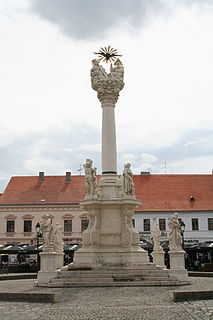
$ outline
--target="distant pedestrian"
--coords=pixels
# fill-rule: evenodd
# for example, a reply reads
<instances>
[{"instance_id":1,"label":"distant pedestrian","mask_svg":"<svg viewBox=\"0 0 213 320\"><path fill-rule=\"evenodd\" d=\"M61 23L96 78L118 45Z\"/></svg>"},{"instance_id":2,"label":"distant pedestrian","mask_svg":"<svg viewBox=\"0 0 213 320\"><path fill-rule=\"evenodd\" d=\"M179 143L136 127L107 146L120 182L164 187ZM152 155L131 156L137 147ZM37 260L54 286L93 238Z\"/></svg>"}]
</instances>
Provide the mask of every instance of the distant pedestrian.
<instances>
[{"instance_id":1,"label":"distant pedestrian","mask_svg":"<svg viewBox=\"0 0 213 320\"><path fill-rule=\"evenodd\" d=\"M201 263L199 259L197 259L196 261L195 259L194 266L194 271L196 271L200 270L201 267Z\"/></svg>"}]
</instances>

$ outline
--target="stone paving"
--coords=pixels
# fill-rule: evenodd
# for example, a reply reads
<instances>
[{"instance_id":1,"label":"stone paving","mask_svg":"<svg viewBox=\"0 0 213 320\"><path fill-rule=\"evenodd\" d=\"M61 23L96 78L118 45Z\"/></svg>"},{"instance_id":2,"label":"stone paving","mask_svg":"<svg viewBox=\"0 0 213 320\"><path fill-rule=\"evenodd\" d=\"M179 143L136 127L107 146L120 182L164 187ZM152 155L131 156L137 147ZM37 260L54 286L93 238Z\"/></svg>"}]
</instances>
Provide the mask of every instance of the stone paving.
<instances>
[{"instance_id":1,"label":"stone paving","mask_svg":"<svg viewBox=\"0 0 213 320\"><path fill-rule=\"evenodd\" d=\"M0 320L9 320L13 319L20 320L91 320L147 320L213 320L213 300L202 300L176 303L172 301L173 291L213 290L213 278L191 278L192 285L177 287L150 287L96 288L39 288L34 286L34 280L13 280L0 282L0 292L10 291L15 292L56 292L57 300L56 304L44 303L8 302L0 301Z\"/></svg>"}]
</instances>

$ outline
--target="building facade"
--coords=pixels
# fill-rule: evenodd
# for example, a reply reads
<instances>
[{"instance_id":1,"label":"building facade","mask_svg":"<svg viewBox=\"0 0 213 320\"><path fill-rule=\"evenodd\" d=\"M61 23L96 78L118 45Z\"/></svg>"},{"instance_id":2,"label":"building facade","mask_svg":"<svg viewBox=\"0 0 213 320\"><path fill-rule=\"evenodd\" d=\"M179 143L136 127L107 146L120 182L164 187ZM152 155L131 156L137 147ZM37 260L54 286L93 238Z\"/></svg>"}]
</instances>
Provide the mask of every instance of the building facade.
<instances>
[{"instance_id":1,"label":"building facade","mask_svg":"<svg viewBox=\"0 0 213 320\"><path fill-rule=\"evenodd\" d=\"M14 243L21 244L35 244L35 227L37 223L41 221L43 215L47 213L51 216L53 224L59 223L63 228L63 235L65 244L72 243L80 243L82 239L82 232L87 228L88 224L87 212L82 209L79 202L84 199L86 191L85 186L84 176L71 176L71 172L67 172L65 176L45 176L42 171L38 176L20 176L11 178L4 192L0 198L0 244ZM150 240L153 227L158 222L162 235L162 239L168 239L168 223L170 218L174 212L178 212L182 220L185 224L185 231L184 235L185 241L209 242L213 242L213 175L162 175L143 174L133 176L136 190L136 198L142 201L140 205L135 210L133 223L143 238Z\"/></svg>"}]
</instances>

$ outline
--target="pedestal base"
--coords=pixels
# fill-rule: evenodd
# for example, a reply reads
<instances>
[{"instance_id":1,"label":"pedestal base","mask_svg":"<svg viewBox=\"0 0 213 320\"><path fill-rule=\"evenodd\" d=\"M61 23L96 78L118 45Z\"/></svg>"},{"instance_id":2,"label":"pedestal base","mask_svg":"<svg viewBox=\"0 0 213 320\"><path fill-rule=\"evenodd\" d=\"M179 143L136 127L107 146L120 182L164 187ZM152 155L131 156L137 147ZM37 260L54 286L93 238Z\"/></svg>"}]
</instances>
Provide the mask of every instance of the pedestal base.
<instances>
[{"instance_id":1,"label":"pedestal base","mask_svg":"<svg viewBox=\"0 0 213 320\"><path fill-rule=\"evenodd\" d=\"M175 252L171 251L169 252L170 258L170 266L169 275L171 276L175 276L178 281L182 282L186 282L190 284L190 282L188 279L188 272L185 268L185 251L181 251Z\"/></svg>"},{"instance_id":2,"label":"pedestal base","mask_svg":"<svg viewBox=\"0 0 213 320\"><path fill-rule=\"evenodd\" d=\"M134 213L133 209L141 203L132 196L124 196L121 191L121 181L117 175L107 175L100 178L98 197L89 199L87 198L81 202L81 206L88 212L89 221L89 225L83 234L83 247L76 252L74 256L74 266L78 268L85 267L91 268L120 267L120 268L148 262L148 255L146 251L139 246L139 233L133 228L132 217Z\"/></svg>"},{"instance_id":3,"label":"pedestal base","mask_svg":"<svg viewBox=\"0 0 213 320\"><path fill-rule=\"evenodd\" d=\"M155 252L152 252L153 261L156 265L163 266L161 267L165 268L164 256L164 252L163 251L159 251L159 252L153 251Z\"/></svg>"},{"instance_id":4,"label":"pedestal base","mask_svg":"<svg viewBox=\"0 0 213 320\"><path fill-rule=\"evenodd\" d=\"M138 246L139 247L123 248L119 247L113 248L82 248L75 253L74 258L74 267L77 268L108 268L112 267L129 268L134 268L134 266L138 266L141 264L148 263L148 256L147 252Z\"/></svg>"},{"instance_id":5,"label":"pedestal base","mask_svg":"<svg viewBox=\"0 0 213 320\"><path fill-rule=\"evenodd\" d=\"M185 270L185 253L186 255L185 251L179 251L175 252L171 251L169 252L170 260L170 269L181 270Z\"/></svg>"},{"instance_id":6,"label":"pedestal base","mask_svg":"<svg viewBox=\"0 0 213 320\"><path fill-rule=\"evenodd\" d=\"M63 264L64 257L64 253L48 252L42 252L41 254L40 252L41 266L41 270L38 272L37 283L38 286L47 286L48 283L53 279L57 277L58 273L58 269L62 268Z\"/></svg>"}]
</instances>

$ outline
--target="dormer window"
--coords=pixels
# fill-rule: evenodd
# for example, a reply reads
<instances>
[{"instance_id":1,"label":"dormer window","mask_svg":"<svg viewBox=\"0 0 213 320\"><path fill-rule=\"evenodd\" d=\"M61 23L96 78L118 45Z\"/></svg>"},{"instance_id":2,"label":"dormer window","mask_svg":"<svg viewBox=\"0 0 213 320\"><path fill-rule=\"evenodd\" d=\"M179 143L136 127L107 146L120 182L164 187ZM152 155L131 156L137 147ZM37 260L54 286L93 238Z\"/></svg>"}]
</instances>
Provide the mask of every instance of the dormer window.
<instances>
[{"instance_id":1,"label":"dormer window","mask_svg":"<svg viewBox=\"0 0 213 320\"><path fill-rule=\"evenodd\" d=\"M189 196L189 201L195 201L196 200L194 196L192 195Z\"/></svg>"}]
</instances>

